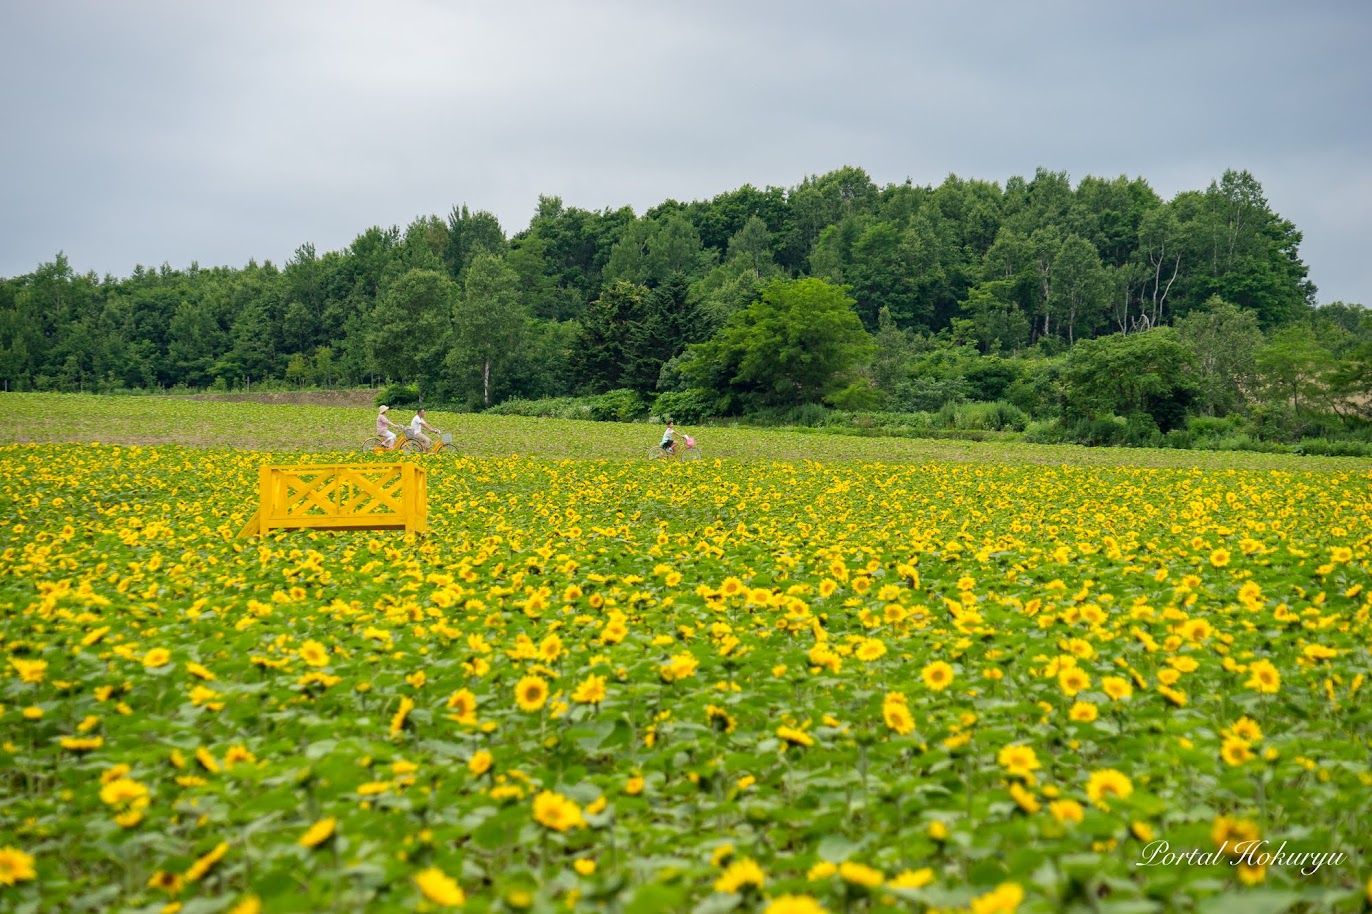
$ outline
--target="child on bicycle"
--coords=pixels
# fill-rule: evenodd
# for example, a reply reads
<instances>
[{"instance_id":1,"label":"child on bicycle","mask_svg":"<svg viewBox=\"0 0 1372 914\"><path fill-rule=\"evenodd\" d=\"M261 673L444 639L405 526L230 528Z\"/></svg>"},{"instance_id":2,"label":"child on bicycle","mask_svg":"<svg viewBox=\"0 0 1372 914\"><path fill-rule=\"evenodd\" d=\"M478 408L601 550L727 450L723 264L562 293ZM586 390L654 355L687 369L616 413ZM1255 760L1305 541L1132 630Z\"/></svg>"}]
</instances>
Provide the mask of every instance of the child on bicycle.
<instances>
[{"instance_id":1,"label":"child on bicycle","mask_svg":"<svg viewBox=\"0 0 1372 914\"><path fill-rule=\"evenodd\" d=\"M394 447L396 440L396 434L391 429L400 430L401 426L391 421L386 415L389 409L388 405L380 405L376 422L376 434L383 438L388 449Z\"/></svg>"},{"instance_id":2,"label":"child on bicycle","mask_svg":"<svg viewBox=\"0 0 1372 914\"><path fill-rule=\"evenodd\" d=\"M674 427L674 422L668 421L666 428L665 428L660 446L667 455L675 455L675 440L678 434Z\"/></svg>"}]
</instances>

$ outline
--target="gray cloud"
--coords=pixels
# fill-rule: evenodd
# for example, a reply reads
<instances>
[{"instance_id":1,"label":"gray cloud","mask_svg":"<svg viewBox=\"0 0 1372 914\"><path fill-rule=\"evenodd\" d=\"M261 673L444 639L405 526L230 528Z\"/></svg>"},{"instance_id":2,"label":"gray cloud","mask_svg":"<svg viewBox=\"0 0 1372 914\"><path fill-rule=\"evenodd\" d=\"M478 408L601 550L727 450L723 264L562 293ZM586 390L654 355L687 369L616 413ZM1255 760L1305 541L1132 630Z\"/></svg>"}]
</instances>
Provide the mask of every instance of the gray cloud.
<instances>
[{"instance_id":1,"label":"gray cloud","mask_svg":"<svg viewBox=\"0 0 1372 914\"><path fill-rule=\"evenodd\" d=\"M8 134L0 145L0 276L25 273L63 249L78 270L127 275L135 265L243 264L250 258L284 261L301 242L338 250L369 226L398 224L463 203L496 213L509 233L525 228L541 192L593 209L707 197L745 184L787 186L845 164L862 166L879 182L938 183L948 173L1001 181L1043 166L1072 175L1142 176L1163 196L1204 187L1229 167L1250 169L1263 184L1272 206L1305 232L1302 251L1323 299L1372 302L1372 270L1361 250L1372 240L1372 125L1362 113L1372 85L1365 49L1372 34L1372 9L1361 3L1194 3L1164 0L1143 6L1061 0L1036 3L602 2L591 3L321 2L206 4L55 0L0 5L0 114Z\"/></svg>"}]
</instances>

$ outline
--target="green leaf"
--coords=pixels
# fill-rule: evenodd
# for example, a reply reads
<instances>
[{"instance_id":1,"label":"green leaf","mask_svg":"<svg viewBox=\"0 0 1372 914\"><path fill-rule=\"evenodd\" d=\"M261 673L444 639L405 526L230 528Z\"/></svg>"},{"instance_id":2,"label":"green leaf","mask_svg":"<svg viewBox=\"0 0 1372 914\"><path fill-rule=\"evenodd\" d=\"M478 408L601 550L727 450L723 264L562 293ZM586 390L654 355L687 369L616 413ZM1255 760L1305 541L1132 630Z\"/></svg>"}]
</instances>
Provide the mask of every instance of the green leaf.
<instances>
[{"instance_id":1,"label":"green leaf","mask_svg":"<svg viewBox=\"0 0 1372 914\"><path fill-rule=\"evenodd\" d=\"M1301 894L1286 891L1263 889L1257 889L1251 891L1229 893L1210 897L1203 900L1198 908L1198 914L1280 914L1301 900Z\"/></svg>"}]
</instances>

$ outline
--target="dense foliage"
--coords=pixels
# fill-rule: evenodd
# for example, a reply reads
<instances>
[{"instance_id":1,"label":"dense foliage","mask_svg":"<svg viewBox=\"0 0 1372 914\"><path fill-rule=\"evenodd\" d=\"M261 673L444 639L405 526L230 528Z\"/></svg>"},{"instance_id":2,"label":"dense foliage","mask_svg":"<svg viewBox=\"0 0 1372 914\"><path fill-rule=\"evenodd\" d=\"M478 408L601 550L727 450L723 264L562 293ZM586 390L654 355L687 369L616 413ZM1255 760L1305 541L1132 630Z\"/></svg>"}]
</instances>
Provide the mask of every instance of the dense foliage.
<instances>
[{"instance_id":1,"label":"dense foliage","mask_svg":"<svg viewBox=\"0 0 1372 914\"><path fill-rule=\"evenodd\" d=\"M0 281L0 378L6 389L105 390L178 387L233 389L273 382L300 385L413 384L425 400L485 408L507 401L634 391L642 411L728 416L794 406L916 413L972 401L1007 400L1066 440L1098 439L1110 424L1133 423L1118 440L1150 444L1196 417L1240 416L1233 432L1257 438L1364 435L1372 403L1372 318L1357 305L1316 305L1295 226L1272 211L1252 174L1230 171L1205 189L1162 200L1143 179L1085 177L1074 187L1064 174L1045 170L1000 184L951 176L938 186L875 185L863 170L846 167L787 189L743 187L705 201L664 203L637 218L630 209L586 211L544 196L527 228L510 238L491 214L456 207L447 218L424 217L401 229L370 228L344 250L322 254L303 244L284 266L137 269L127 278L75 274L63 254L27 275ZM826 321L807 304L838 301L850 312L837 353L807 354Z\"/></svg>"}]
</instances>

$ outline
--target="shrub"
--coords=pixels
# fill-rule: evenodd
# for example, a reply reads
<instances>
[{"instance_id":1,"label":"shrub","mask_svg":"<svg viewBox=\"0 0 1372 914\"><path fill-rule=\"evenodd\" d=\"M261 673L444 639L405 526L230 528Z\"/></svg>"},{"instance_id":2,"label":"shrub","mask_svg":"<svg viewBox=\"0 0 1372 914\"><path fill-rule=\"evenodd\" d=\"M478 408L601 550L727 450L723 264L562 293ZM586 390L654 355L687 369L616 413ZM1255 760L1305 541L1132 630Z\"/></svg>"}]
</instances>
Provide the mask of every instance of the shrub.
<instances>
[{"instance_id":1,"label":"shrub","mask_svg":"<svg viewBox=\"0 0 1372 914\"><path fill-rule=\"evenodd\" d=\"M713 397L708 391L692 389L684 391L665 392L657 396L653 404L652 413L665 421L670 420L683 423L700 423L712 415Z\"/></svg>"},{"instance_id":2,"label":"shrub","mask_svg":"<svg viewBox=\"0 0 1372 914\"><path fill-rule=\"evenodd\" d=\"M1028 443L1049 444L1062 443L1068 440L1067 433L1059 419L1033 421L1027 423L1024 431L1023 440Z\"/></svg>"},{"instance_id":3,"label":"shrub","mask_svg":"<svg viewBox=\"0 0 1372 914\"><path fill-rule=\"evenodd\" d=\"M1294 449L1299 454L1340 457L1365 457L1372 456L1372 444L1351 440L1333 440L1325 438L1305 438L1300 440Z\"/></svg>"},{"instance_id":4,"label":"shrub","mask_svg":"<svg viewBox=\"0 0 1372 914\"><path fill-rule=\"evenodd\" d=\"M1004 431L1024 431L1029 418L1021 409L1006 401L980 402L959 404L950 408L946 405L940 416L951 415L950 427L957 429Z\"/></svg>"},{"instance_id":5,"label":"shrub","mask_svg":"<svg viewBox=\"0 0 1372 914\"><path fill-rule=\"evenodd\" d=\"M418 384L400 384L396 383L383 388L377 395L375 405L388 405L394 407L414 407L419 405L423 402Z\"/></svg>"},{"instance_id":6,"label":"shrub","mask_svg":"<svg viewBox=\"0 0 1372 914\"><path fill-rule=\"evenodd\" d=\"M588 398L561 397L532 400L510 399L486 410L486 414L510 416L591 420L591 406Z\"/></svg>"},{"instance_id":7,"label":"shrub","mask_svg":"<svg viewBox=\"0 0 1372 914\"><path fill-rule=\"evenodd\" d=\"M648 407L636 391L629 389L615 389L590 399L590 418L597 421L633 422L646 417Z\"/></svg>"}]
</instances>

